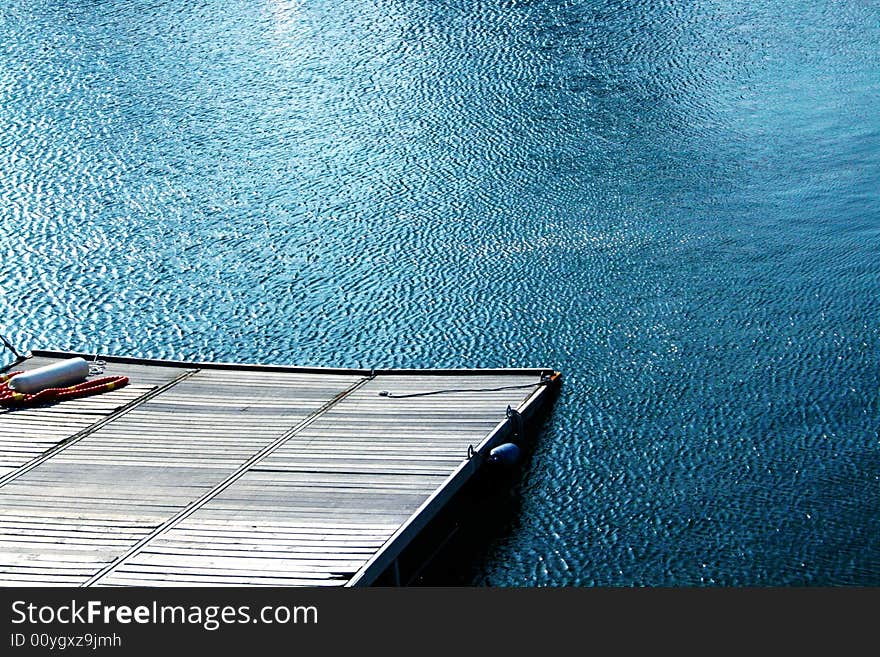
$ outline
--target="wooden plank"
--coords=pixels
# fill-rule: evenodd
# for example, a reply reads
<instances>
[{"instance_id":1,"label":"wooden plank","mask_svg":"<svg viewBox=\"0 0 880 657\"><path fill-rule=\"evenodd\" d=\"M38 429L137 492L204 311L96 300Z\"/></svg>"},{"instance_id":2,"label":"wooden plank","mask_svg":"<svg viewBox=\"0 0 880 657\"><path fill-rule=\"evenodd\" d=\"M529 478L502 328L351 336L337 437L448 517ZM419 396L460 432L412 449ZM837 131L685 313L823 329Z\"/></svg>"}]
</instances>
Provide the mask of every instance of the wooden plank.
<instances>
[{"instance_id":1,"label":"wooden plank","mask_svg":"<svg viewBox=\"0 0 880 657\"><path fill-rule=\"evenodd\" d=\"M227 384L228 375L211 372L194 374L185 381L198 391L213 390L213 395L198 394L204 404L196 408L209 408L218 422L214 432L214 446L207 450L187 442L193 425L184 415L170 416L163 410L160 431L151 424L152 411L169 407L160 393L127 415L117 418L70 447L58 452L0 490L0 561L5 554L38 554L47 564L87 554L95 557L89 572L77 582L81 584L157 529L162 523L201 496L264 447L361 377L296 375L297 384L282 389L252 388L246 397L262 394L277 400L271 409L238 408L231 400L241 396L241 390ZM25 520L42 524L25 533L13 524ZM97 523L107 531L82 530L82 525ZM171 443L189 446L184 452L166 448ZM150 445L156 435L165 448L156 449ZM162 393L180 397L180 391Z\"/></svg>"},{"instance_id":2,"label":"wooden plank","mask_svg":"<svg viewBox=\"0 0 880 657\"><path fill-rule=\"evenodd\" d=\"M205 364L201 371L94 431L0 487L0 580L12 583L71 583L101 585L363 585L388 565L455 490L477 464L466 460L470 444L484 450L503 435L507 405L528 410L543 392L544 369L378 371L354 370ZM55 438L99 419L105 406L95 403L54 413L28 412L9 422L6 443L0 431L0 477L4 477L2 447L11 455L26 453L31 444L13 435L21 427L41 432L34 444L51 446ZM195 364L107 358L108 367L153 368L151 376L166 375ZM71 356L38 352L38 360Z\"/></svg>"},{"instance_id":3,"label":"wooden plank","mask_svg":"<svg viewBox=\"0 0 880 657\"><path fill-rule=\"evenodd\" d=\"M12 424L7 421L23 411L16 410L0 413L0 461L4 466L16 468L0 475L0 488L34 468L61 450L68 448L103 426L124 415L141 404L169 389L194 371L165 370L160 378L149 367L142 367L140 373L134 373L136 368L129 366L116 369L108 368L104 374L108 376L129 376L137 381L148 380L157 384L149 387L141 386L128 390L131 386L101 395L104 412L87 422L74 426L66 425L65 431L52 431L53 439L47 440L46 425L39 423L23 431L18 423ZM82 399L58 403L47 409L40 409L44 421L51 421L53 414L62 415L63 410L81 406ZM31 449L13 449L3 440L12 433L15 443L19 444L22 440L31 442ZM45 363L39 359L31 359L22 364L26 372ZM24 409L30 417L34 409Z\"/></svg>"},{"instance_id":4,"label":"wooden plank","mask_svg":"<svg viewBox=\"0 0 880 657\"><path fill-rule=\"evenodd\" d=\"M132 546L129 550L115 561L94 574L84 585L89 586L96 584L115 569L125 564L126 560L136 554L150 541L170 529L196 511L212 498L231 485L246 472L251 465L260 460L280 446L330 408L365 383L369 379L359 378L346 388L340 391L323 405L288 431L267 445L255 454L222 481L216 484L211 490L189 504L154 530L151 534ZM350 382L350 378L340 379L339 383Z\"/></svg>"},{"instance_id":5,"label":"wooden plank","mask_svg":"<svg viewBox=\"0 0 880 657\"><path fill-rule=\"evenodd\" d=\"M280 578L276 577L221 577L214 575L203 576L193 575L184 578L179 575L168 575L164 576L153 573L142 574L135 572L127 572L110 582L97 584L97 586L108 586L193 587L302 587L327 586L343 586L345 581L341 578L327 579L310 579L291 577Z\"/></svg>"},{"instance_id":6,"label":"wooden plank","mask_svg":"<svg viewBox=\"0 0 880 657\"><path fill-rule=\"evenodd\" d=\"M242 576L242 582L256 582L257 572L276 569L279 552L293 558L288 571L310 567L309 560L338 561L339 541L310 539L306 536L285 537L280 523L334 519L353 522L371 518L387 519L387 530L366 544L369 548L350 555L346 580L360 570L465 458L469 444L478 444L502 418L509 403L520 406L541 380L537 377L528 378L514 388L469 401L468 418L474 422L457 423L462 409L453 399L438 404L438 396L419 397L407 402L407 413L389 412L385 407L399 403L377 395L388 384L381 375L346 397L289 440L253 465L248 472L172 530L150 540L142 550L129 558L101 583L121 583L132 569L156 563L145 554L191 554L189 575L207 575L219 554L247 552L252 579ZM333 441L336 426L367 427L379 438L392 432L392 438ZM419 390L434 389L440 384L452 389L459 384L435 377L418 377ZM218 520L212 531L197 530L193 524L210 518ZM290 463L299 464L304 472L290 472ZM156 570L153 577L170 577L169 572ZM142 583L153 584L147 572L142 572ZM223 518L234 519L233 525L219 524ZM365 415L364 424L352 420ZM245 530L241 522L250 520Z\"/></svg>"}]
</instances>

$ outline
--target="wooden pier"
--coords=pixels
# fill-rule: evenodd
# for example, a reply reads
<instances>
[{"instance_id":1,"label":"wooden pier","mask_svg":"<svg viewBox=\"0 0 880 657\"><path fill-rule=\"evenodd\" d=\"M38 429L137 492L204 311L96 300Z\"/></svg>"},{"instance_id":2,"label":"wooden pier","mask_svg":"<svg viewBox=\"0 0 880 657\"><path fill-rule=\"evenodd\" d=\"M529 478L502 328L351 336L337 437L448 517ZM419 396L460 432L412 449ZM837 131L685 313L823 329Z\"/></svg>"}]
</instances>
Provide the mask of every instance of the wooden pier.
<instances>
[{"instance_id":1,"label":"wooden pier","mask_svg":"<svg viewBox=\"0 0 880 657\"><path fill-rule=\"evenodd\" d=\"M159 361L105 357L107 375L128 375L131 384L119 390L39 408L0 411L0 585L77 586L364 586L395 572L398 557L483 464L490 449L509 438L548 404L558 379L550 369L455 370L352 370ZM37 352L14 369L31 369L80 354Z\"/></svg>"}]
</instances>

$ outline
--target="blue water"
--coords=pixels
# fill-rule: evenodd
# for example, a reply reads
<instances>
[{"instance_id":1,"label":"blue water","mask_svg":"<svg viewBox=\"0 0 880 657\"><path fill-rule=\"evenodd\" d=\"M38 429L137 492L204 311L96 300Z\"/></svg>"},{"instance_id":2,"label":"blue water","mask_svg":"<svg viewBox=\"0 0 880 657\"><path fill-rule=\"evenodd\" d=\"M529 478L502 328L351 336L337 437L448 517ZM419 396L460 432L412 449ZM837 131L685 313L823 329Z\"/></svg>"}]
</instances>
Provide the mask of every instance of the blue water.
<instances>
[{"instance_id":1,"label":"blue water","mask_svg":"<svg viewBox=\"0 0 880 657\"><path fill-rule=\"evenodd\" d=\"M880 5L865 2L478 0L280 0L124 1L0 0L0 325L18 345L154 357L371 367L553 366L565 372L565 386L522 480L517 516L466 566L465 582L500 585L880 584Z\"/></svg>"}]
</instances>

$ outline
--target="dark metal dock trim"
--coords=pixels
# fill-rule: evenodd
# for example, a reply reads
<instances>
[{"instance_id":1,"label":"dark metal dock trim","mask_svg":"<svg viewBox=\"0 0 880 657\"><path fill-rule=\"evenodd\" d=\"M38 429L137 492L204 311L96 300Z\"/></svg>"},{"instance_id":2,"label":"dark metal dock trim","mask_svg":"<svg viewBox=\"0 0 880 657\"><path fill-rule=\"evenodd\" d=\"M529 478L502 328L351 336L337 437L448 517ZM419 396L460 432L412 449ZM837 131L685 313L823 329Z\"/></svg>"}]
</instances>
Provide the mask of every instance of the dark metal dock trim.
<instances>
[{"instance_id":1,"label":"dark metal dock trim","mask_svg":"<svg viewBox=\"0 0 880 657\"><path fill-rule=\"evenodd\" d=\"M323 374L360 375L365 376L373 374L414 375L451 375L466 376L470 375L481 376L496 374L513 375L533 375L552 374L554 370L546 368L405 368L401 369L391 368L345 368L281 365L245 364L222 362L210 362L166 360L148 358L126 357L93 353L46 350L33 350L33 356L52 358L64 358L81 357L87 360L98 358L108 361L131 364L138 364L163 367L210 369Z\"/></svg>"}]
</instances>

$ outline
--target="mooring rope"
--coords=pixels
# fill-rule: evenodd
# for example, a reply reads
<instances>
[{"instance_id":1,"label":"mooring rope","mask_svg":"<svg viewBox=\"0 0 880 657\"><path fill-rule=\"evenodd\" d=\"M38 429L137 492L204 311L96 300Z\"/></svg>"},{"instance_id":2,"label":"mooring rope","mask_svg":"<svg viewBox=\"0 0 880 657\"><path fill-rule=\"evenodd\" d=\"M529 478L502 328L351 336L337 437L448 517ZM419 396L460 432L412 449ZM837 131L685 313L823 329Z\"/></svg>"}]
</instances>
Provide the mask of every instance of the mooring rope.
<instances>
[{"instance_id":1,"label":"mooring rope","mask_svg":"<svg viewBox=\"0 0 880 657\"><path fill-rule=\"evenodd\" d=\"M16 408L27 407L81 398L107 392L124 387L129 384L129 378L125 376L111 376L90 380L68 387L62 387L46 388L32 394L17 392L9 387L9 382L13 377L24 372L14 372L0 376L0 407L9 408Z\"/></svg>"},{"instance_id":2,"label":"mooring rope","mask_svg":"<svg viewBox=\"0 0 880 657\"><path fill-rule=\"evenodd\" d=\"M5 372L11 369L32 356L28 350L23 354L19 352L5 336L0 335L0 343L15 356L15 360L8 364L0 366L0 373Z\"/></svg>"},{"instance_id":3,"label":"mooring rope","mask_svg":"<svg viewBox=\"0 0 880 657\"><path fill-rule=\"evenodd\" d=\"M4 335L0 334L0 340L5 347L14 355L18 358L21 358L22 356L11 343Z\"/></svg>"},{"instance_id":4,"label":"mooring rope","mask_svg":"<svg viewBox=\"0 0 880 657\"><path fill-rule=\"evenodd\" d=\"M543 375L540 381L535 383L514 385L491 388L467 388L447 389L405 394L395 394L386 390L381 391L377 394L380 396L399 399L428 396L442 394L473 392L477 393L484 392L492 392L519 389L525 389L549 384L559 377L555 374L553 375Z\"/></svg>"}]
</instances>

